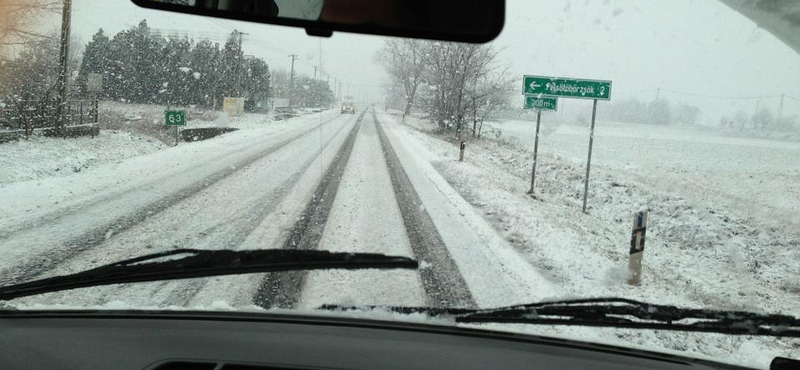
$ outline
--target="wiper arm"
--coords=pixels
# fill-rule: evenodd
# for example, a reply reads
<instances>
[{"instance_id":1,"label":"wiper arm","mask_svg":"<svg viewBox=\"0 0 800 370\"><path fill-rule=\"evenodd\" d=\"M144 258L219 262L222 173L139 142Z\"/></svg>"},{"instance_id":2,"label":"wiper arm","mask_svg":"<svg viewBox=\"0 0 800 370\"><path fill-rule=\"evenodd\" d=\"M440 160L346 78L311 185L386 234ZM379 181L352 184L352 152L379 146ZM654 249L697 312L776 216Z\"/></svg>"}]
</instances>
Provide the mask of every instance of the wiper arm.
<instances>
[{"instance_id":1,"label":"wiper arm","mask_svg":"<svg viewBox=\"0 0 800 370\"><path fill-rule=\"evenodd\" d=\"M434 308L412 307L386 307L390 311L407 314L414 313L425 313L431 316L453 317L457 323L510 323L521 324L586 326L718 333L736 335L752 335L782 337L800 337L800 319L791 316L766 314L740 311L724 311L700 309L688 309L672 306L651 304L628 299L616 298L596 298L546 302L490 309ZM320 307L327 310L348 310L360 308L328 305Z\"/></svg>"},{"instance_id":2,"label":"wiper arm","mask_svg":"<svg viewBox=\"0 0 800 370\"><path fill-rule=\"evenodd\" d=\"M52 277L8 286L0 287L0 301L64 290L86 287L125 283L157 281L226 275L283 271L327 269L417 269L419 264L414 260L409 258L363 253L337 253L324 251L279 249L271 250L245 250L241 251L223 250L178 249L166 252L151 254L103 266L74 274Z\"/></svg>"}]
</instances>

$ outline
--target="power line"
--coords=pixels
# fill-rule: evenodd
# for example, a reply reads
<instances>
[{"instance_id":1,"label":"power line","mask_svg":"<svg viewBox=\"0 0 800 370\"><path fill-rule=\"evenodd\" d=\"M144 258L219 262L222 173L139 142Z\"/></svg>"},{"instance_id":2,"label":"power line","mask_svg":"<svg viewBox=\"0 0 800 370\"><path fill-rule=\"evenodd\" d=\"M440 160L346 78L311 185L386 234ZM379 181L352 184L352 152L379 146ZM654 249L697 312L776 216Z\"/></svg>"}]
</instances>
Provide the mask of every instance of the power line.
<instances>
[{"instance_id":1,"label":"power line","mask_svg":"<svg viewBox=\"0 0 800 370\"><path fill-rule=\"evenodd\" d=\"M263 40L257 39L249 39L248 42L255 42L259 43L267 48L284 55L288 54L290 55L294 55L293 62L296 61L307 65L313 68L318 67L313 64L300 59L298 55L289 52L281 48L275 46L274 43ZM236 29L232 27L227 23L220 23L223 19L216 19L203 17L205 19L219 27L220 27L229 31L236 32ZM324 73L324 75L329 78L335 76L327 71L325 71L320 68L320 79Z\"/></svg>"},{"instance_id":2,"label":"power line","mask_svg":"<svg viewBox=\"0 0 800 370\"><path fill-rule=\"evenodd\" d=\"M624 91L615 91L614 94L624 94L622 95L630 94L652 92L662 91L674 94L698 97L721 99L740 100L768 99L773 98L781 98L780 94L773 95L751 96L734 96L718 95L704 94L680 91L661 88L647 88L649 89L644 89ZM800 99L787 95L783 95L788 98L800 101Z\"/></svg>"},{"instance_id":3,"label":"power line","mask_svg":"<svg viewBox=\"0 0 800 370\"><path fill-rule=\"evenodd\" d=\"M676 94L699 97L712 98L722 99L741 100L760 99L775 98L780 97L780 95L774 95L752 96L734 96L712 95L702 94L678 91L666 89L660 89L663 91L668 92Z\"/></svg>"},{"instance_id":4,"label":"power line","mask_svg":"<svg viewBox=\"0 0 800 370\"><path fill-rule=\"evenodd\" d=\"M649 88L651 89L642 89L638 90L622 91L623 92L615 91L612 93L616 94L631 94L635 93L652 92L657 90L653 88Z\"/></svg>"},{"instance_id":5,"label":"power line","mask_svg":"<svg viewBox=\"0 0 800 370\"><path fill-rule=\"evenodd\" d=\"M229 31L233 31L235 29L224 25L223 25L215 20L216 19L205 17L202 18L205 19L214 24Z\"/></svg>"}]
</instances>

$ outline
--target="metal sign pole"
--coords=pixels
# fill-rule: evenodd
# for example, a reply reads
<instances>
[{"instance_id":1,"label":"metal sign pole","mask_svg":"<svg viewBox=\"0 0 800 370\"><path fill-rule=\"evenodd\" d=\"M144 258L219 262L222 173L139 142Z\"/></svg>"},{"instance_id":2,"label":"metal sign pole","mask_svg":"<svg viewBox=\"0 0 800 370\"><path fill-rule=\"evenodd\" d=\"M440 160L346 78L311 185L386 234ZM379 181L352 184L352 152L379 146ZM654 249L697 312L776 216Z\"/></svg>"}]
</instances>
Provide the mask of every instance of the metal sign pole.
<instances>
[{"instance_id":1,"label":"metal sign pole","mask_svg":"<svg viewBox=\"0 0 800 370\"><path fill-rule=\"evenodd\" d=\"M537 163L538 153L538 145L540 129L541 115L541 110L537 110L537 117L535 138L533 158L532 174L531 179L531 186L528 194L534 194L534 190L536 174Z\"/></svg>"},{"instance_id":2,"label":"metal sign pole","mask_svg":"<svg viewBox=\"0 0 800 370\"><path fill-rule=\"evenodd\" d=\"M598 100L594 98L590 131L590 135L588 155L586 171L585 183L583 201L583 206L582 211L586 214L588 192L589 186L589 179L591 162L594 133L597 104Z\"/></svg>"}]
</instances>

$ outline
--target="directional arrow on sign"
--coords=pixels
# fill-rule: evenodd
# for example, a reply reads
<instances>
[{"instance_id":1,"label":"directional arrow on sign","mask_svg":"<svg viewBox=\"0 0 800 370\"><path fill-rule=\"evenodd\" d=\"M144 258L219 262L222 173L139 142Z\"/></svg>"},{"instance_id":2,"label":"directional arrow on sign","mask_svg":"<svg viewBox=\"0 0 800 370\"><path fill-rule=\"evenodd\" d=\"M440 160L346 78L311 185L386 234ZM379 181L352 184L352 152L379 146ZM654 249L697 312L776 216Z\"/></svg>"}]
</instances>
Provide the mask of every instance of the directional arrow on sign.
<instances>
[{"instance_id":1,"label":"directional arrow on sign","mask_svg":"<svg viewBox=\"0 0 800 370\"><path fill-rule=\"evenodd\" d=\"M535 90L539 87L541 87L541 85L539 85L535 82L537 81L533 81L530 85L531 89Z\"/></svg>"}]
</instances>

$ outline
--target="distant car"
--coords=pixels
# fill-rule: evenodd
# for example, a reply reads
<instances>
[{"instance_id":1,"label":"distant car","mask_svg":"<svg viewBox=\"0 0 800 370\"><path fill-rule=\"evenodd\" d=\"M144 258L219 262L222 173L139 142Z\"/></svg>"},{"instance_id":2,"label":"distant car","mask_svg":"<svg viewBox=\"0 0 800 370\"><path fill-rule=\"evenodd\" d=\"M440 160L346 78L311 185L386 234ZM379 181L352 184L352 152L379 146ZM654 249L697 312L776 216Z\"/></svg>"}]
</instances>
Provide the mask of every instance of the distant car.
<instances>
[{"instance_id":1,"label":"distant car","mask_svg":"<svg viewBox=\"0 0 800 370\"><path fill-rule=\"evenodd\" d=\"M282 120L292 118L297 116L297 115L291 108L287 107L277 107L279 108L275 108L275 112L274 116L276 120Z\"/></svg>"},{"instance_id":2,"label":"distant car","mask_svg":"<svg viewBox=\"0 0 800 370\"><path fill-rule=\"evenodd\" d=\"M351 114L355 114L355 107L353 103L347 102L342 105L341 112L343 114L347 113Z\"/></svg>"}]
</instances>

